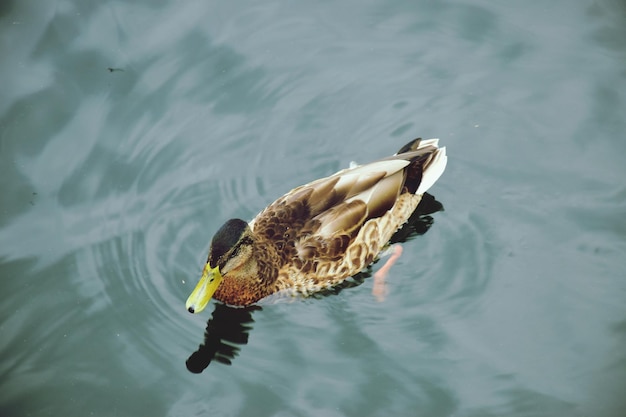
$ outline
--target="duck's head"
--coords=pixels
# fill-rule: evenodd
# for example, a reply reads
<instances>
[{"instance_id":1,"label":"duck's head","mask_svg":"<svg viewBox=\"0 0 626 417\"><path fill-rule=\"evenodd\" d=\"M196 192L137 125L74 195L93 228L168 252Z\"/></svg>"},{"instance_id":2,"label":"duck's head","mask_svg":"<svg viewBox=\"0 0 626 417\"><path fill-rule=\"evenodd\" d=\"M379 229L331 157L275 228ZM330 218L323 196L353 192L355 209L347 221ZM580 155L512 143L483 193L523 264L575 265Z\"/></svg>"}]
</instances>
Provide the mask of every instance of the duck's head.
<instances>
[{"instance_id":1,"label":"duck's head","mask_svg":"<svg viewBox=\"0 0 626 417\"><path fill-rule=\"evenodd\" d=\"M186 309L191 313L198 313L204 309L226 275L230 272L245 264L252 256L253 235L250 228L246 222L240 219L230 219L216 233L212 240L207 261L201 279L187 300Z\"/></svg>"}]
</instances>

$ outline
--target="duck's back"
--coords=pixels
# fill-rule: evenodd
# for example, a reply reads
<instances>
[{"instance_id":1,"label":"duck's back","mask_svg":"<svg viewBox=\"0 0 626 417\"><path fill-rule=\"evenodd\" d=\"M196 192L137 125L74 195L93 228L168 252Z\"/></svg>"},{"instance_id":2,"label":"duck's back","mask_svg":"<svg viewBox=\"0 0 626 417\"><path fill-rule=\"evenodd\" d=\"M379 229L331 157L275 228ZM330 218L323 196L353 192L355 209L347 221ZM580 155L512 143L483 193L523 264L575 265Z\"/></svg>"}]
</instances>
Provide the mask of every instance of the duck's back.
<instances>
[{"instance_id":1,"label":"duck's back","mask_svg":"<svg viewBox=\"0 0 626 417\"><path fill-rule=\"evenodd\" d=\"M418 205L422 195L443 173L446 163L445 148L438 148L436 139L426 140L416 139L401 148L397 154L372 163L340 171L333 175L296 188L273 203L255 218L251 225L256 236L274 245L281 258L276 289L291 289L306 294L330 287L359 272L375 260L380 251L399 227L408 219Z\"/></svg>"}]
</instances>

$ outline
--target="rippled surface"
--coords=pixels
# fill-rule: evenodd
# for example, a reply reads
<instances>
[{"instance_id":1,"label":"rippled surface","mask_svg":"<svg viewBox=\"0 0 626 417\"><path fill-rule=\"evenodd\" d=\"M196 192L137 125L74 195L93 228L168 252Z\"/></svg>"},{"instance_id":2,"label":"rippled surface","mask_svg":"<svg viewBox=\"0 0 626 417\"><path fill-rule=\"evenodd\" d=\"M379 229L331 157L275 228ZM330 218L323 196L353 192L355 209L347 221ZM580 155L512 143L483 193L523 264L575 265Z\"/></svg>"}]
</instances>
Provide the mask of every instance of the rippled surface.
<instances>
[{"instance_id":1,"label":"rippled surface","mask_svg":"<svg viewBox=\"0 0 626 417\"><path fill-rule=\"evenodd\" d=\"M626 384L626 261L626 193L624 159L626 152L626 7L618 0L516 5L472 0L461 4L430 1L364 2L163 2L5 1L0 6L0 66L4 79L0 101L0 291L0 416L137 416L141 415L360 416L416 415L425 416L621 416L624 408L623 388ZM428 232L403 243L404 252L388 279L389 295L381 304L371 295L372 281L365 273L362 284L322 298L270 305L247 313L210 306L204 315L190 316L183 305L199 275L212 233L229 217L249 218L290 188L336 171L353 161L364 162L388 155L415 136L440 137L450 156L447 172L431 191L446 209L432 215L434 222ZM190 373L184 363L202 345L223 349L201 374ZM220 344L210 345L203 334L207 325ZM214 333L214 321L228 324Z\"/></svg>"}]
</instances>

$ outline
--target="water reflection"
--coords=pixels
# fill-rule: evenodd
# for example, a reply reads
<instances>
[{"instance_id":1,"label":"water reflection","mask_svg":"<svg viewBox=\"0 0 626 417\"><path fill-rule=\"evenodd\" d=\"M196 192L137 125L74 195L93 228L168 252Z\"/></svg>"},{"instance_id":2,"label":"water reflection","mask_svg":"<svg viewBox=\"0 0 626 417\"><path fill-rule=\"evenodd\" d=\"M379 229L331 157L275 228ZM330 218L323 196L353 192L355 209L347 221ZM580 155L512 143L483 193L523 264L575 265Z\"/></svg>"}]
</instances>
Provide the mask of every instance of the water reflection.
<instances>
[{"instance_id":1,"label":"water reflection","mask_svg":"<svg viewBox=\"0 0 626 417\"><path fill-rule=\"evenodd\" d=\"M242 308L234 308L220 303L216 303L212 316L208 321L204 336L204 343L199 346L198 350L189 357L186 362L187 369L193 373L201 373L214 360L227 365L231 364L233 359L238 355L240 348L236 345L245 345L248 341L248 335L254 321L252 318L252 313L257 310L261 310L260 306L253 306Z\"/></svg>"},{"instance_id":2,"label":"water reflection","mask_svg":"<svg viewBox=\"0 0 626 417\"><path fill-rule=\"evenodd\" d=\"M247 344L250 331L252 330L254 321L251 315L256 311L263 309L258 305L242 308L236 308L217 302L211 317L207 322L204 337L204 341L194 353L190 355L186 362L187 369L193 373L202 373L214 360L223 364L230 365L239 352L242 346ZM407 222L392 236L391 243L405 242L414 237L426 233L435 221L430 215L443 209L443 205L430 194L425 193L422 200ZM373 274L371 266L331 289L314 294L313 298L320 298L331 295L335 295L348 288L352 288L360 285Z\"/></svg>"}]
</instances>

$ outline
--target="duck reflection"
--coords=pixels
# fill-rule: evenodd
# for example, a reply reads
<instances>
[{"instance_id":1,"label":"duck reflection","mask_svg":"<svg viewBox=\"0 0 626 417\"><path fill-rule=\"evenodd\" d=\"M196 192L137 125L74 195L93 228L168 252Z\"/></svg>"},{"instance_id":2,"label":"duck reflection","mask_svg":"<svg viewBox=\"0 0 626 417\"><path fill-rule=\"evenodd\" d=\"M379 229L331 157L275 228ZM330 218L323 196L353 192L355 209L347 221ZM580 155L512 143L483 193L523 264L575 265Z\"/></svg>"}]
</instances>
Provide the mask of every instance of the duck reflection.
<instances>
[{"instance_id":1,"label":"duck reflection","mask_svg":"<svg viewBox=\"0 0 626 417\"><path fill-rule=\"evenodd\" d=\"M243 308L233 308L221 303L216 303L212 316L208 321L204 335L204 342L186 361L187 369L193 373L202 373L213 360L223 364L230 365L241 349L240 346L248 344L248 333L252 330L254 321L251 315L256 311L263 309L259 306L255 305ZM430 194L425 193L418 207L401 229L396 232L390 240L390 244L405 242L417 236L426 233L433 223L433 218L429 215L443 210L443 205ZM331 289L314 294L313 297L318 298L336 294L348 288L359 286L372 275L371 266L350 279L344 281Z\"/></svg>"},{"instance_id":2,"label":"duck reflection","mask_svg":"<svg viewBox=\"0 0 626 417\"><path fill-rule=\"evenodd\" d=\"M227 365L231 364L233 359L239 354L240 347L236 345L245 345L248 341L248 335L254 321L252 318L252 313L257 310L261 310L260 306L253 306L242 308L234 308L220 303L216 303L212 316L208 321L204 336L204 343L199 346L198 350L189 357L186 362L187 369L193 373L200 373L209 366L213 360Z\"/></svg>"}]
</instances>

